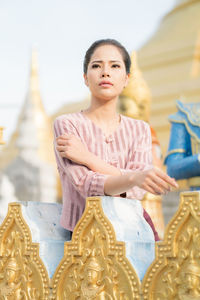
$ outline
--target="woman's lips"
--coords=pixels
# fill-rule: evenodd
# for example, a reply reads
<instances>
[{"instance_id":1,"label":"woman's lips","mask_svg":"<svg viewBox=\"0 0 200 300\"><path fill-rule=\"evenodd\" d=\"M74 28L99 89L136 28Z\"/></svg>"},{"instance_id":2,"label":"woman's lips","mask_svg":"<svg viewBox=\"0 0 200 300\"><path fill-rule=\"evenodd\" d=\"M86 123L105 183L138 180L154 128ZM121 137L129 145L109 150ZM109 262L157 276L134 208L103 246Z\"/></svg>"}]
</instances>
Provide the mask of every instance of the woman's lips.
<instances>
[{"instance_id":1,"label":"woman's lips","mask_svg":"<svg viewBox=\"0 0 200 300\"><path fill-rule=\"evenodd\" d=\"M108 81L102 81L102 83L101 81L99 85L105 87L109 87L114 85L110 82Z\"/></svg>"}]
</instances>

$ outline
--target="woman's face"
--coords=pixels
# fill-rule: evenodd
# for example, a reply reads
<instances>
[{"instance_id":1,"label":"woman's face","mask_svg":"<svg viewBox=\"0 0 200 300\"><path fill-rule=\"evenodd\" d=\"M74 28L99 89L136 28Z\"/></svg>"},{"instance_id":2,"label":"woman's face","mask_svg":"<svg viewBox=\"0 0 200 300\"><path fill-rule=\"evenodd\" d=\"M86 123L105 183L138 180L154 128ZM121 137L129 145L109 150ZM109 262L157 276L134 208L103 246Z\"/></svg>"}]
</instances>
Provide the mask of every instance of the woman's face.
<instances>
[{"instance_id":1,"label":"woman's face","mask_svg":"<svg viewBox=\"0 0 200 300\"><path fill-rule=\"evenodd\" d=\"M87 73L84 76L86 85L88 86L93 96L100 99L109 100L119 96L124 88L127 84L129 75L126 74L126 70L122 55L117 47L112 45L102 45L97 48L94 52L88 65Z\"/></svg>"}]
</instances>

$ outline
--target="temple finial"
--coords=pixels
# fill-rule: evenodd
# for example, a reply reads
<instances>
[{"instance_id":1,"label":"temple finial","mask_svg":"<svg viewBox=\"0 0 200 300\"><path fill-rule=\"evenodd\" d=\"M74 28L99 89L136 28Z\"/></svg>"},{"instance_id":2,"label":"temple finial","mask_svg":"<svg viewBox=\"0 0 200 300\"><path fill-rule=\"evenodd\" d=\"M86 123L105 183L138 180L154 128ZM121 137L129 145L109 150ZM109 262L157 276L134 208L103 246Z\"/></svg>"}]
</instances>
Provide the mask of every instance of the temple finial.
<instances>
[{"instance_id":1,"label":"temple finial","mask_svg":"<svg viewBox=\"0 0 200 300\"><path fill-rule=\"evenodd\" d=\"M31 91L37 91L35 90L39 91L39 85L38 68L38 54L36 49L34 47L32 51L31 62L30 79L30 87Z\"/></svg>"}]
</instances>

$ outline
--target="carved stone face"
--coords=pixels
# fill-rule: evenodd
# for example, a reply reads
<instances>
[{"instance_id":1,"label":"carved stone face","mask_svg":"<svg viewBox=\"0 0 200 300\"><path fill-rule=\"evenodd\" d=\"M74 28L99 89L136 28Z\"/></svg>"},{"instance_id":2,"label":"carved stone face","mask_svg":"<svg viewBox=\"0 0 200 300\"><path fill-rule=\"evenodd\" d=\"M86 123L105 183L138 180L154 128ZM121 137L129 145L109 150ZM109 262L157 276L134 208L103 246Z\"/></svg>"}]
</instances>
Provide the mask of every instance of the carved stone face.
<instances>
[{"instance_id":1,"label":"carved stone face","mask_svg":"<svg viewBox=\"0 0 200 300\"><path fill-rule=\"evenodd\" d=\"M14 282L14 281L16 277L16 271L13 270L9 268L7 268L5 273L5 277L7 282L10 283Z\"/></svg>"},{"instance_id":2,"label":"carved stone face","mask_svg":"<svg viewBox=\"0 0 200 300\"><path fill-rule=\"evenodd\" d=\"M87 275L87 279L88 283L92 285L96 285L98 280L99 274L100 273L95 270L91 269L88 268L87 273L88 271Z\"/></svg>"}]
</instances>

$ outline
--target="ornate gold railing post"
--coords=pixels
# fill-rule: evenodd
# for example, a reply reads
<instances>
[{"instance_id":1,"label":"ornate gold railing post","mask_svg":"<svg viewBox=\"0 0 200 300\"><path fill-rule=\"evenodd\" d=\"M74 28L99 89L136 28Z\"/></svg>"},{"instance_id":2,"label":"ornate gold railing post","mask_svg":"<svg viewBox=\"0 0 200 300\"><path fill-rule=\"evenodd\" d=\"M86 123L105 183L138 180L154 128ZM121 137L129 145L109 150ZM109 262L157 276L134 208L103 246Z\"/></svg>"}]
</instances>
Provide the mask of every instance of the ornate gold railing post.
<instances>
[{"instance_id":1,"label":"ornate gold railing post","mask_svg":"<svg viewBox=\"0 0 200 300\"><path fill-rule=\"evenodd\" d=\"M181 194L181 199L179 209L168 225L165 232L164 241L158 243L156 249L156 257L154 261L147 271L142 284L144 300L175 300L173 299L187 300L191 299L195 300L200 299L200 192L186 192Z\"/></svg>"},{"instance_id":2,"label":"ornate gold railing post","mask_svg":"<svg viewBox=\"0 0 200 300\"><path fill-rule=\"evenodd\" d=\"M156 258L148 269L141 285L138 277L125 255L125 243L117 241L113 227L105 215L101 206L101 198L97 197L88 198L85 212L75 228L72 240L65 243L64 255L54 274L51 284L45 267L39 256L39 244L32 242L31 232L22 215L21 205L17 203L10 203L7 216L0 227L0 298L5 299L50 300L72 300L79 299L98 300L102 299L125 300L200 300L200 192L187 192L181 194L180 206L177 212L167 227L163 241L156 244ZM52 287L52 295L50 293Z\"/></svg>"},{"instance_id":3,"label":"ornate gold railing post","mask_svg":"<svg viewBox=\"0 0 200 300\"><path fill-rule=\"evenodd\" d=\"M122 241L117 243L114 230L111 224L104 214L101 205L101 199L97 197L87 198L87 205L84 213L81 219L75 228L73 235L72 241L65 244L64 256L59 265L54 275L52 283L54 300L95 299L140 300L140 281L133 268L125 256L125 245Z\"/></svg>"},{"instance_id":4,"label":"ornate gold railing post","mask_svg":"<svg viewBox=\"0 0 200 300\"><path fill-rule=\"evenodd\" d=\"M5 143L3 139L3 131L4 127L0 127L0 145L6 144Z\"/></svg>"},{"instance_id":5,"label":"ornate gold railing post","mask_svg":"<svg viewBox=\"0 0 200 300\"><path fill-rule=\"evenodd\" d=\"M6 299L10 300L12 299L19 300L23 299L32 300L49 300L49 278L45 267L39 256L39 246L37 243L33 243L30 230L23 218L21 210L21 205L18 203L10 203L7 216L0 227L0 299Z\"/></svg>"}]
</instances>

